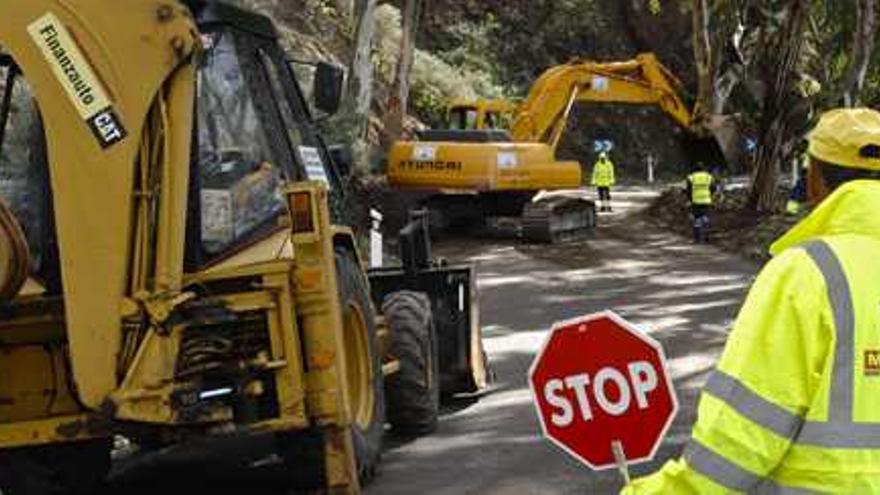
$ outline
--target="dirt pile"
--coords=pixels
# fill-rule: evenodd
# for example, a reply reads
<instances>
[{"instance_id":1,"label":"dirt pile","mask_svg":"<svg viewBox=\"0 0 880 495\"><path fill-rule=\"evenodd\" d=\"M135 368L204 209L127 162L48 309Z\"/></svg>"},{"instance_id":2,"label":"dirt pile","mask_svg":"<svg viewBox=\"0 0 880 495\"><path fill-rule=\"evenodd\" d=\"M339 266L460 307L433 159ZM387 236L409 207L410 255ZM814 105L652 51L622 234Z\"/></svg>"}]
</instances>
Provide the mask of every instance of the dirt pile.
<instances>
[{"instance_id":1,"label":"dirt pile","mask_svg":"<svg viewBox=\"0 0 880 495\"><path fill-rule=\"evenodd\" d=\"M717 201L711 219L711 242L729 251L738 253L751 259L766 260L770 257L768 250L770 244L793 226L805 213L790 215L783 213L757 213L746 208L748 192L746 187L726 188ZM644 214L650 219L660 223L685 236L692 236L692 226L690 214L690 206L684 186L672 186L664 191L649 207ZM784 211L785 194L780 194L781 202L777 211Z\"/></svg>"},{"instance_id":2,"label":"dirt pile","mask_svg":"<svg viewBox=\"0 0 880 495\"><path fill-rule=\"evenodd\" d=\"M384 235L394 237L408 223L410 210L418 207L429 193L417 191L396 190L389 185L386 177L382 175L366 174L359 174L351 179L347 210L349 212L348 223L361 233L366 234L370 227L370 209L376 209L383 214L382 229Z\"/></svg>"}]
</instances>

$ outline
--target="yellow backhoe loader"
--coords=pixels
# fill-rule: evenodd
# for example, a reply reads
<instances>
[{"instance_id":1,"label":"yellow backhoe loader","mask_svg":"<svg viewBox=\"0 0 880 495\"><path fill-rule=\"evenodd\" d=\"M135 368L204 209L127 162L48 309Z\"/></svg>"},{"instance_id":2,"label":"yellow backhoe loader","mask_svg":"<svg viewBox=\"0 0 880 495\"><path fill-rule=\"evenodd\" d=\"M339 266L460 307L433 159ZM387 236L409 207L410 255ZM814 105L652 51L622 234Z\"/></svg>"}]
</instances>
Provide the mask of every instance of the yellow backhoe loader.
<instances>
[{"instance_id":1,"label":"yellow backhoe loader","mask_svg":"<svg viewBox=\"0 0 880 495\"><path fill-rule=\"evenodd\" d=\"M5 495L91 494L108 471L113 438L127 438L145 449L175 450L197 441L267 437L299 489L353 494L375 470L387 418L393 429L428 432L436 424L439 395L474 390L486 384L470 267L438 267L431 263L423 222L413 222L402 234L405 266L367 273L361 263L352 230L341 223L346 193L338 167L319 134L270 19L214 1L128 0L9 0L0 2L0 491ZM344 74L333 66L317 63L314 107L330 114L338 107Z\"/></svg>"},{"instance_id":2,"label":"yellow backhoe loader","mask_svg":"<svg viewBox=\"0 0 880 495\"><path fill-rule=\"evenodd\" d=\"M691 112L681 98L682 86L672 73L661 64L654 54L647 53L625 62L576 61L550 68L537 79L523 103L516 109L509 133L487 124L499 114L511 110L512 104L496 100L454 103L449 110L451 129L424 131L418 141L402 141L395 144L389 155L387 175L390 184L397 188L426 191L428 207L432 209L438 228L462 218L521 215L523 234L528 241L552 242L581 234L595 226L595 205L581 198L553 195L535 197L540 190L576 189L582 185L582 167L577 161L556 161L555 154L574 104L581 102L656 105L682 127L701 136L705 127L713 134L708 141L721 145L720 151L732 157L736 150L736 131L730 118L700 123L698 130Z\"/></svg>"}]
</instances>

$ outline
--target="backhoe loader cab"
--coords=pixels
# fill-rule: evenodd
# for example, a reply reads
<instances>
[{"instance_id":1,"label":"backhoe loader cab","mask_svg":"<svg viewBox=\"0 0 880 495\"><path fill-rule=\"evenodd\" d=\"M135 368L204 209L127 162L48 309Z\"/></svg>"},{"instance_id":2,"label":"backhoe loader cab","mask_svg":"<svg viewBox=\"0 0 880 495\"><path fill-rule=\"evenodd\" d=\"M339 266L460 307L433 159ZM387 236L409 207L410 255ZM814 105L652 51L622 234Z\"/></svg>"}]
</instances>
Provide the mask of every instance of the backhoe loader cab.
<instances>
[{"instance_id":1,"label":"backhoe loader cab","mask_svg":"<svg viewBox=\"0 0 880 495\"><path fill-rule=\"evenodd\" d=\"M341 224L344 188L269 19L217 2L170 3L164 0L76 0L14 0L0 3L0 241L0 491L4 495L90 493L107 471L112 437L122 434L143 448L172 452L204 439L268 436L289 482L301 488L353 493L375 470L387 417L393 429L427 431L436 423L441 373L453 393L479 388L485 375L475 314L471 310L471 271L408 273L408 280L454 280L463 295L452 308L439 295L416 291L420 283L383 285L382 300L371 301L370 279L361 265L352 231ZM316 72L315 108L331 113L339 103L340 72L325 66ZM437 355L444 346L456 366L451 376ZM444 320L434 328L431 307L444 309ZM456 341L444 342L444 325L456 331Z\"/></svg>"},{"instance_id":2,"label":"backhoe loader cab","mask_svg":"<svg viewBox=\"0 0 880 495\"><path fill-rule=\"evenodd\" d=\"M198 196L199 201L189 209L187 262L189 267L197 268L220 258L239 247L253 242L254 234L279 229L278 216L286 213L281 183L309 180L323 182L329 191L331 204L340 206L344 192L339 175L325 146L312 123L309 107L281 48L273 25L267 18L220 3L197 3L193 7L198 19L203 49L197 71L195 158L190 180L191 198ZM328 81L316 78L316 86L327 85ZM339 106L324 98L323 106ZM330 220L337 223L341 220L335 216ZM313 91L317 95L326 93Z\"/></svg>"}]
</instances>

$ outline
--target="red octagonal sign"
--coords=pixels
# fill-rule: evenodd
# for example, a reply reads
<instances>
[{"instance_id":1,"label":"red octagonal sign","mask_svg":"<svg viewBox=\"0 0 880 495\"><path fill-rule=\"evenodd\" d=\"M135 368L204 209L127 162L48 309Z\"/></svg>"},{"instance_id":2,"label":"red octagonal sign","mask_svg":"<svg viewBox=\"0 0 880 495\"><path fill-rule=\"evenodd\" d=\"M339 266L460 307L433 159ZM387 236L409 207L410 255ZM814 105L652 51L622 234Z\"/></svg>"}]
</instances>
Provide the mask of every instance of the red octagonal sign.
<instances>
[{"instance_id":1,"label":"red octagonal sign","mask_svg":"<svg viewBox=\"0 0 880 495\"><path fill-rule=\"evenodd\" d=\"M677 411L678 405L673 386L666 370L663 350L658 343L611 311L556 324L530 368L529 380L544 435L568 453L596 471L616 466L613 444L617 442L627 463L651 461Z\"/></svg>"}]
</instances>

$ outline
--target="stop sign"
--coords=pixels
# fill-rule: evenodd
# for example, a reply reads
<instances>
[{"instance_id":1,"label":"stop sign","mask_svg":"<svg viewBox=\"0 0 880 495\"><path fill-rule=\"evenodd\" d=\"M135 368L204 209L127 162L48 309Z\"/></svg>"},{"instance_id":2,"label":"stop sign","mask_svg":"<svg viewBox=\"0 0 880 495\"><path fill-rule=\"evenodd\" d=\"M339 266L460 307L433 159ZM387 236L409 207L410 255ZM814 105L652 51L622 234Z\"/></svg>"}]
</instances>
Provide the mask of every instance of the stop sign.
<instances>
[{"instance_id":1,"label":"stop sign","mask_svg":"<svg viewBox=\"0 0 880 495\"><path fill-rule=\"evenodd\" d=\"M652 459L677 411L678 405L673 386L666 372L663 350L658 343L612 312L605 312L555 324L530 368L529 381L544 435L568 453L596 471L616 466L613 444L617 441L627 463L645 462Z\"/></svg>"}]
</instances>

